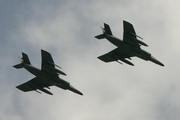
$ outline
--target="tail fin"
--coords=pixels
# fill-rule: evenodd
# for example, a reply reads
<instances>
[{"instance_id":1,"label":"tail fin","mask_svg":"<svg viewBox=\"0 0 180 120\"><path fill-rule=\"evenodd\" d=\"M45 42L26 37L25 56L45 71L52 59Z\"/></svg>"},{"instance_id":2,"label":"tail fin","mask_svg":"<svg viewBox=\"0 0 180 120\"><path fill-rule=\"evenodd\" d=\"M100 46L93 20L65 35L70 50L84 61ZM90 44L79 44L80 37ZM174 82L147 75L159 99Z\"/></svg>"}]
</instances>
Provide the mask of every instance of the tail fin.
<instances>
[{"instance_id":1,"label":"tail fin","mask_svg":"<svg viewBox=\"0 0 180 120\"><path fill-rule=\"evenodd\" d=\"M100 39L104 39L105 38L105 34L112 35L113 35L111 31L110 26L108 24L104 23L104 28L101 27L103 34L102 34L95 36L95 38Z\"/></svg>"},{"instance_id":2,"label":"tail fin","mask_svg":"<svg viewBox=\"0 0 180 120\"><path fill-rule=\"evenodd\" d=\"M18 64L13 66L14 68L18 69L23 68L23 63L30 64L31 64L27 55L28 54L22 53L21 63Z\"/></svg>"},{"instance_id":3,"label":"tail fin","mask_svg":"<svg viewBox=\"0 0 180 120\"><path fill-rule=\"evenodd\" d=\"M28 54L22 53L22 58L23 62L27 64L31 64L29 59L27 55Z\"/></svg>"},{"instance_id":4,"label":"tail fin","mask_svg":"<svg viewBox=\"0 0 180 120\"><path fill-rule=\"evenodd\" d=\"M108 24L104 23L104 32L109 35L113 35L111 31L110 26Z\"/></svg>"}]
</instances>

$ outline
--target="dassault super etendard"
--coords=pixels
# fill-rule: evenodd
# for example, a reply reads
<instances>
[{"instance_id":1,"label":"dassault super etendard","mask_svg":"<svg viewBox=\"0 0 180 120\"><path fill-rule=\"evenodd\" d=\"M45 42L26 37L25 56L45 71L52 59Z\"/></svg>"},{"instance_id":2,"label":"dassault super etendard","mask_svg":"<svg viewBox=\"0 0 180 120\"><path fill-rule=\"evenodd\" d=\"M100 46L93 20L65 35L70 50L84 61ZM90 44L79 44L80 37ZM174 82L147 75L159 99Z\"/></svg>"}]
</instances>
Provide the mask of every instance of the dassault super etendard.
<instances>
[{"instance_id":1,"label":"dassault super etendard","mask_svg":"<svg viewBox=\"0 0 180 120\"><path fill-rule=\"evenodd\" d=\"M147 61L149 61L148 60L161 66L165 66L163 64L151 55L151 54L140 48L141 45L145 46L149 46L147 44L138 39L138 38L143 39L137 35L132 24L126 21L123 21L123 30L124 28L123 40L120 39L114 36L113 35L111 31L110 27L108 24L104 23L104 28L102 28L103 34L101 34L94 37L98 39L103 39L105 38L110 42L116 46L118 47L110 52L98 57L101 60L105 62L108 62L117 61L117 62L122 64L122 63L118 61L120 60L130 65L134 66L135 65L126 59L132 60L131 59L131 57L135 57L135 56Z\"/></svg>"},{"instance_id":2,"label":"dassault super etendard","mask_svg":"<svg viewBox=\"0 0 180 120\"><path fill-rule=\"evenodd\" d=\"M24 68L31 73L36 76L36 77L30 80L29 81L18 86L17 87L18 89L23 91L26 92L35 90L36 92L40 93L40 92L36 90L39 90L46 93L50 95L54 95L51 92L44 88L46 88L50 89L49 86L56 86L65 90L69 90L80 95L84 95L82 93L71 85L70 84L70 83L64 80L59 77L59 74L63 75L67 75L65 73L55 67L57 67L61 68L59 66L55 64L50 53L46 52L48 51L41 50L42 62L42 64L41 69L35 68L37 67L32 66L28 57L27 54L23 53L22 54L22 59L21 63L13 66L14 67L18 69L20 68Z\"/></svg>"}]
</instances>

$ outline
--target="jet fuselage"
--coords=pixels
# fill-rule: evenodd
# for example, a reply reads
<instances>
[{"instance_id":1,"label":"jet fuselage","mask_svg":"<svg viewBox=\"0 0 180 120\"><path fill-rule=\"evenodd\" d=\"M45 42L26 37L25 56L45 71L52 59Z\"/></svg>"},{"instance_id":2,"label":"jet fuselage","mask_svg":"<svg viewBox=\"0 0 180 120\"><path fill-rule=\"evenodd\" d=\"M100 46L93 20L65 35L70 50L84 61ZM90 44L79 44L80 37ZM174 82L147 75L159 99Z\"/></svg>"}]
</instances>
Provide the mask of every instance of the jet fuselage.
<instances>
[{"instance_id":1,"label":"jet fuselage","mask_svg":"<svg viewBox=\"0 0 180 120\"><path fill-rule=\"evenodd\" d=\"M76 93L82 95L82 93L72 86L71 87L70 83L58 77L52 77L54 76L47 74L49 73L45 73L41 70L31 65L23 63L23 67L28 71L34 75L44 80L44 83L49 82L53 85L54 85L65 90L67 89Z\"/></svg>"},{"instance_id":2,"label":"jet fuselage","mask_svg":"<svg viewBox=\"0 0 180 120\"><path fill-rule=\"evenodd\" d=\"M163 66L164 66L161 62L156 59L149 53L144 50L143 50L139 47L140 48L134 47L124 42L118 38L115 38L117 37L111 35L105 34L105 38L110 42L116 46L121 50L119 51L122 51L126 54L131 54L129 55L135 56L147 61L148 60L155 63L160 65Z\"/></svg>"},{"instance_id":3,"label":"jet fuselage","mask_svg":"<svg viewBox=\"0 0 180 120\"><path fill-rule=\"evenodd\" d=\"M52 76L47 74L48 73L45 73L39 69L31 65L23 63L24 68L31 73L36 76L40 77L40 78L45 80L48 81L52 81L52 83L54 83L56 85L60 84L64 86L68 86L70 84L62 79L53 77Z\"/></svg>"}]
</instances>

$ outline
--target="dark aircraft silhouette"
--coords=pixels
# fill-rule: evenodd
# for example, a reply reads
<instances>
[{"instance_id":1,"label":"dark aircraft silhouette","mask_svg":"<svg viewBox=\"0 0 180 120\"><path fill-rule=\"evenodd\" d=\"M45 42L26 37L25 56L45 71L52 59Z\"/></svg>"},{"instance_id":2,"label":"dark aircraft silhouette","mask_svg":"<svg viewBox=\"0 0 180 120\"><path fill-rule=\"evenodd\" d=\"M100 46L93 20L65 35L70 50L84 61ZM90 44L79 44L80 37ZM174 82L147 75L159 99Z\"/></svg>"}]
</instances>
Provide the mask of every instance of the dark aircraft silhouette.
<instances>
[{"instance_id":1,"label":"dark aircraft silhouette","mask_svg":"<svg viewBox=\"0 0 180 120\"><path fill-rule=\"evenodd\" d=\"M34 90L39 93L40 93L37 89L50 95L54 95L51 92L44 88L46 88L50 89L49 86L56 86L65 90L69 90L80 95L84 95L82 93L72 86L66 81L58 77L59 74L63 75L67 75L65 73L56 68L57 67L61 68L59 66L55 65L53 60L51 54L43 50L41 50L42 62L41 70L31 65L31 64L28 57L25 53L22 53L22 59L21 63L13 66L14 67L18 69L20 68L24 68L31 73L36 76L36 77L27 82L22 84L16 87L19 89L25 92L31 91Z\"/></svg>"},{"instance_id":2,"label":"dark aircraft silhouette","mask_svg":"<svg viewBox=\"0 0 180 120\"><path fill-rule=\"evenodd\" d=\"M116 61L121 64L123 64L117 60L120 60L130 65L134 66L135 65L126 59L132 59L129 57L133 57L135 56L147 61L148 60L157 64L161 66L164 66L161 62L156 59L149 53L145 51L140 48L141 45L145 46L149 46L147 44L137 39L137 37L143 39L137 35L134 29L132 24L128 22L124 21L123 20L124 31L123 40L121 40L115 37L112 33L109 25L105 23L104 24L104 28L102 28L103 34L95 36L95 38L100 39L106 38L107 40L116 46L117 46L117 48L113 50L108 53L98 57L101 60L105 62L109 62Z\"/></svg>"}]
</instances>

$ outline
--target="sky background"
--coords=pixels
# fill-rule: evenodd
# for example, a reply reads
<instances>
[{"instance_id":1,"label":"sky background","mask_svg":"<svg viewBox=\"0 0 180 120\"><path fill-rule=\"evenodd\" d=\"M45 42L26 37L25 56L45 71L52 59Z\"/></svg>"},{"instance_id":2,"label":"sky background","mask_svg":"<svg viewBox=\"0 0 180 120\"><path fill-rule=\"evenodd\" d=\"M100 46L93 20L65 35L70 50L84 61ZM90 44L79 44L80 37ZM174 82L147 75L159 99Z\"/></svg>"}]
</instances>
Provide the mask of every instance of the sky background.
<instances>
[{"instance_id":1,"label":"sky background","mask_svg":"<svg viewBox=\"0 0 180 120\"><path fill-rule=\"evenodd\" d=\"M179 79L180 75L179 63L180 55L180 21L180 2L177 0L153 0L149 1L141 0L98 0L84 1L73 0L69 1L61 0L31 0L27 1L17 0L0 0L0 82L1 80L0 89L1 98L0 107L0 120L180 120L180 83ZM62 69L68 76L59 76L69 82L85 95L81 96L69 91L65 91L56 87L51 87L51 92L55 95L51 96L44 93L40 94L33 92L24 93L14 87L25 82L35 77L24 69L17 70L11 66L20 63L19 57L22 52L27 53L33 66L41 67L41 48L51 53L55 63L62 67ZM133 67L126 64L121 65L115 62L107 63L100 61L97 57L112 50L116 47L104 39L100 40L95 39L94 36L102 33L100 27L105 23L109 24L114 35L122 40L123 34L123 19L132 23L138 35L144 38L143 41L149 45L149 47L142 47L165 65L165 68L151 62L142 60L138 58L132 58L131 62L136 65Z\"/></svg>"}]
</instances>

